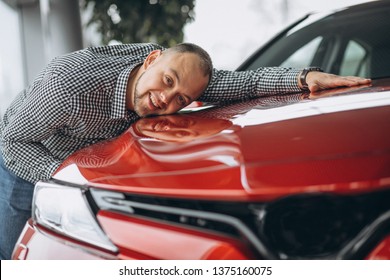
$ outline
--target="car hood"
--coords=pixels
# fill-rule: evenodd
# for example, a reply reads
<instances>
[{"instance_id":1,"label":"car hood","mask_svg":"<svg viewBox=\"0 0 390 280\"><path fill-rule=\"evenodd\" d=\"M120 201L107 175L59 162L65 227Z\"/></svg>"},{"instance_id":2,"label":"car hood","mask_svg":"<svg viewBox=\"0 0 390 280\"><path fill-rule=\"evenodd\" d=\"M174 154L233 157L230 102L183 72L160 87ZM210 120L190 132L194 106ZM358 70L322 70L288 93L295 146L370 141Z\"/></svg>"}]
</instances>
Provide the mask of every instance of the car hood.
<instances>
[{"instance_id":1,"label":"car hood","mask_svg":"<svg viewBox=\"0 0 390 280\"><path fill-rule=\"evenodd\" d=\"M364 192L390 186L390 79L374 80L371 86L330 90L311 95L309 99L303 94L276 95L218 107L209 105L187 109L179 114L140 119L118 138L98 143L78 151L66 159L54 176L55 179L97 188L141 194L188 198L231 200L269 200L294 193L333 192L341 193Z\"/></svg>"}]
</instances>

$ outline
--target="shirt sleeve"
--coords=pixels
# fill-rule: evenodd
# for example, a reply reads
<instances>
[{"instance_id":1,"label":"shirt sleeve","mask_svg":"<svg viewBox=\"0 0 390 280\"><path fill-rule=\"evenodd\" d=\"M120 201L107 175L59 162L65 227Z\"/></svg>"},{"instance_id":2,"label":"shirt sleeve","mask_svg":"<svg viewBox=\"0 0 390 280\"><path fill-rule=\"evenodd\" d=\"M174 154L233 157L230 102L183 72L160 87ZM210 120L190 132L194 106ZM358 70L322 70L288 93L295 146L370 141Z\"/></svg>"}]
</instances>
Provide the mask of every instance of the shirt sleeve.
<instances>
[{"instance_id":1,"label":"shirt sleeve","mask_svg":"<svg viewBox=\"0 0 390 280\"><path fill-rule=\"evenodd\" d=\"M135 56L144 56L150 53L151 51L159 49L160 50L164 50L164 47L157 44L151 43L135 43L131 44L124 44L104 46L100 46L90 47L85 50L92 52L96 55L100 55L112 57Z\"/></svg>"},{"instance_id":2,"label":"shirt sleeve","mask_svg":"<svg viewBox=\"0 0 390 280\"><path fill-rule=\"evenodd\" d=\"M7 168L20 177L32 183L35 183L40 180L49 178L54 171L59 167L61 161L53 156L44 145L42 141L48 138L65 125L69 115L69 97L56 77L45 77L20 93L12 107L15 110L8 120L2 131L2 152L5 164Z\"/></svg>"},{"instance_id":3,"label":"shirt sleeve","mask_svg":"<svg viewBox=\"0 0 390 280\"><path fill-rule=\"evenodd\" d=\"M205 92L200 99L201 101L210 102L221 102L230 101L245 100L263 96L287 93L300 92L301 90L298 85L297 78L300 72L298 69L275 67L265 67L254 70L246 71L236 71L218 70L214 69L210 84Z\"/></svg>"}]
</instances>

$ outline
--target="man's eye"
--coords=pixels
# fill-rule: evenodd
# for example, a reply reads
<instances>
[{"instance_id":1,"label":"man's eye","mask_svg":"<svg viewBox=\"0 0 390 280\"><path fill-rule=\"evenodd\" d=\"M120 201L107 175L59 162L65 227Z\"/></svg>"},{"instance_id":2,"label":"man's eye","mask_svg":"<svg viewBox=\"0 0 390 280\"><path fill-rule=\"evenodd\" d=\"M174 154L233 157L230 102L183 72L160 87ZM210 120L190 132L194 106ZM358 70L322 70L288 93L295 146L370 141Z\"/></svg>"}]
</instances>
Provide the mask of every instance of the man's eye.
<instances>
[{"instance_id":1,"label":"man's eye","mask_svg":"<svg viewBox=\"0 0 390 280\"><path fill-rule=\"evenodd\" d=\"M169 76L165 76L165 80L167 85L172 86L173 85L173 81Z\"/></svg>"},{"instance_id":2,"label":"man's eye","mask_svg":"<svg viewBox=\"0 0 390 280\"><path fill-rule=\"evenodd\" d=\"M177 96L179 105L184 107L186 105L186 101L184 97L180 95Z\"/></svg>"}]
</instances>

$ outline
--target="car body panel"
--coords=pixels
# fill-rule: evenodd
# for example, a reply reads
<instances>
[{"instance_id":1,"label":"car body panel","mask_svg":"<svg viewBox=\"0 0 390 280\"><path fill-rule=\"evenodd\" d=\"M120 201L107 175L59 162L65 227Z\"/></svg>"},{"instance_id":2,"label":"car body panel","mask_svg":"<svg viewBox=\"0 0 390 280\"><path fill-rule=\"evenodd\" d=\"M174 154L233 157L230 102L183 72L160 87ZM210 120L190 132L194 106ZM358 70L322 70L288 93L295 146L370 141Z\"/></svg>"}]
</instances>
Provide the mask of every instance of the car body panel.
<instances>
[{"instance_id":1,"label":"car body panel","mask_svg":"<svg viewBox=\"0 0 390 280\"><path fill-rule=\"evenodd\" d=\"M289 100L283 107L280 97L259 98L257 108L254 100L249 103L256 108L234 116L230 123L222 123L221 131L213 135L184 142L165 141L143 137L134 133L134 127L115 140L100 143L96 146L78 151L68 159L53 178L77 178L71 171L83 176L83 182L95 188L114 189L133 193L197 198L243 200L267 200L295 193L320 191L325 192L360 192L389 186L390 175L390 128L390 91L374 82L374 86L362 89L345 89L345 95L317 99L313 101L304 101L291 104ZM212 117L206 118L204 113L197 119L195 114L153 118L148 120L154 127L164 123L164 132L174 123L185 123L187 129L199 121L216 121ZM275 121L270 119L271 114L281 115L288 119ZM277 99L279 107L263 109ZM116 155L113 160L103 155ZM265 110L267 121L261 118ZM104 161L104 166L92 160ZM159 137L160 131L155 131L155 136ZM207 182L200 183L207 176ZM213 116L212 109L208 115Z\"/></svg>"},{"instance_id":2,"label":"car body panel","mask_svg":"<svg viewBox=\"0 0 390 280\"><path fill-rule=\"evenodd\" d=\"M49 230L38 226L30 219L26 224L23 230L21 237L22 237L15 248L13 255L13 260L47 260L51 259L62 260L69 260L73 259L82 260L96 260L117 259L117 255L112 255L106 252L101 251L74 240L64 238Z\"/></svg>"},{"instance_id":3,"label":"car body panel","mask_svg":"<svg viewBox=\"0 0 390 280\"><path fill-rule=\"evenodd\" d=\"M367 257L366 259L371 260L389 260L390 252L390 236L388 236L388 237L378 244Z\"/></svg>"},{"instance_id":4,"label":"car body panel","mask_svg":"<svg viewBox=\"0 0 390 280\"><path fill-rule=\"evenodd\" d=\"M175 227L167 224L158 223L151 221L129 217L115 213L105 211L101 211L98 216L99 221L106 232L120 249L121 254L118 258L125 259L131 257L141 259L198 259L202 260L211 259L215 260L220 259L249 259L254 257L246 248L241 246L236 240L229 238L197 231ZM155 236L159 237L157 240Z\"/></svg>"}]
</instances>

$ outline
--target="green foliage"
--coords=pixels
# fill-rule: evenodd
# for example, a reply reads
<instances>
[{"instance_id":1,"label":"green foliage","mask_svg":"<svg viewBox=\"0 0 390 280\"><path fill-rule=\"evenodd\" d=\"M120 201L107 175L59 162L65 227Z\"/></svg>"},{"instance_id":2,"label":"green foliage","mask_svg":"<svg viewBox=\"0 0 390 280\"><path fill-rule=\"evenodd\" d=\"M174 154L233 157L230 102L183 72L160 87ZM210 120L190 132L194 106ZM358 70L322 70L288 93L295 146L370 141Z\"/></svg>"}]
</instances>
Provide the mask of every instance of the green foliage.
<instances>
[{"instance_id":1,"label":"green foliage","mask_svg":"<svg viewBox=\"0 0 390 280\"><path fill-rule=\"evenodd\" d=\"M85 9L89 4L93 6L93 14L88 24L96 23L98 27L98 31L102 34L102 43L106 44L112 40L115 40L123 43L154 42L169 47L182 42L184 37L183 28L185 24L194 20L194 12L195 0L84 0L82 5Z\"/></svg>"}]
</instances>

